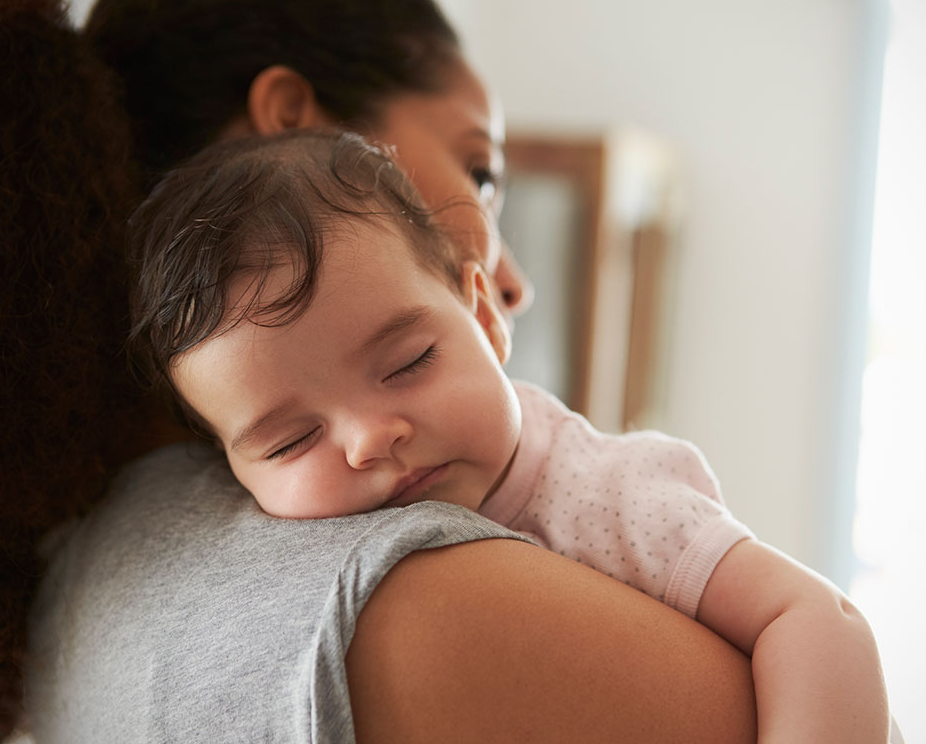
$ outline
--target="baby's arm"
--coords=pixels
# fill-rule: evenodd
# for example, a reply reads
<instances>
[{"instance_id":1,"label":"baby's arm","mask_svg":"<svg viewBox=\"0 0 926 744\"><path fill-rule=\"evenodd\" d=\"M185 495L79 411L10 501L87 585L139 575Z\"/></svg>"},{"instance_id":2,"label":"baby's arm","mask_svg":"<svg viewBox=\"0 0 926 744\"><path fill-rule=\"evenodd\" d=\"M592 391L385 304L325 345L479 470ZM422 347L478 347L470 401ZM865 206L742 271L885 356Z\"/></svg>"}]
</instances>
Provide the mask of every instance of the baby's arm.
<instances>
[{"instance_id":1,"label":"baby's arm","mask_svg":"<svg viewBox=\"0 0 926 744\"><path fill-rule=\"evenodd\" d=\"M836 587L796 562L756 540L746 539L733 547L715 568L700 602L697 619L751 656L756 693L760 744L811 742L883 744L889 740L889 714L880 663L874 638L863 616Z\"/></svg>"}]
</instances>

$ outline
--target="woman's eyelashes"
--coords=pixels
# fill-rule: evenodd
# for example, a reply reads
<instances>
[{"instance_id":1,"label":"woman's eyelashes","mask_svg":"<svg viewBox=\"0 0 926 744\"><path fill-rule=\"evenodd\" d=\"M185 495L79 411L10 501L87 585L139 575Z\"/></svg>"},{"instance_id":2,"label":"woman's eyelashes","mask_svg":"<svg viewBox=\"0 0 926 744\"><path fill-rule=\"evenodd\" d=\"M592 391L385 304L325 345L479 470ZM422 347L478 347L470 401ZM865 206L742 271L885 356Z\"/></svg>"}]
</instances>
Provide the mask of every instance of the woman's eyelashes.
<instances>
[{"instance_id":1,"label":"woman's eyelashes","mask_svg":"<svg viewBox=\"0 0 926 744\"><path fill-rule=\"evenodd\" d=\"M384 382L394 382L405 376L418 372L434 363L438 355L438 350L436 345L430 345L423 353L410 363L402 367L384 378Z\"/></svg>"},{"instance_id":2,"label":"woman's eyelashes","mask_svg":"<svg viewBox=\"0 0 926 744\"><path fill-rule=\"evenodd\" d=\"M308 447L320 433L321 427L316 427L315 429L290 443L278 449L265 458L269 461L277 460L283 458L299 449Z\"/></svg>"},{"instance_id":3,"label":"woman's eyelashes","mask_svg":"<svg viewBox=\"0 0 926 744\"><path fill-rule=\"evenodd\" d=\"M505 179L505 175L503 171L496 171L484 166L475 166L470 169L470 176L477 188L479 201L485 204L493 204L501 196Z\"/></svg>"}]
</instances>

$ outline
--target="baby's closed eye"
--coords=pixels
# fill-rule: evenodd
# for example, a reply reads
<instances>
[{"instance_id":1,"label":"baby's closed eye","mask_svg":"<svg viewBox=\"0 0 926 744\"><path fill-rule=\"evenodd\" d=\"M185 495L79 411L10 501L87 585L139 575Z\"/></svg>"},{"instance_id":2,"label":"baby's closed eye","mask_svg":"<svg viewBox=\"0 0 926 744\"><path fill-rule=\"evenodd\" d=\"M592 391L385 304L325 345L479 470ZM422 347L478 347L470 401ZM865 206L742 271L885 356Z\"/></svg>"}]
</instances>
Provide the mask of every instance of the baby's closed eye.
<instances>
[{"instance_id":1,"label":"baby's closed eye","mask_svg":"<svg viewBox=\"0 0 926 744\"><path fill-rule=\"evenodd\" d=\"M422 353L409 363L405 365L388 375L383 381L386 382L394 382L407 375L413 374L422 370L430 366L437 360L439 353L437 346L432 344Z\"/></svg>"},{"instance_id":2,"label":"baby's closed eye","mask_svg":"<svg viewBox=\"0 0 926 744\"><path fill-rule=\"evenodd\" d=\"M321 427L317 426L306 434L276 450L265 458L269 461L279 460L296 451L301 449L308 448L317 438L321 432Z\"/></svg>"}]
</instances>

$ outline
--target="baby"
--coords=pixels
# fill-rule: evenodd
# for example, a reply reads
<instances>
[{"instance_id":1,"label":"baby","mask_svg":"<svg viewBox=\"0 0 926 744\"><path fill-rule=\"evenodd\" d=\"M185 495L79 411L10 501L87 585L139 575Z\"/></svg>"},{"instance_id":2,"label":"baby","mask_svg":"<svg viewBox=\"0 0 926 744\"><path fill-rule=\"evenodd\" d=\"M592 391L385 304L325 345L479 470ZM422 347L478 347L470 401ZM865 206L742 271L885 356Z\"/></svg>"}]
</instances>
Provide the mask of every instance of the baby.
<instances>
[{"instance_id":1,"label":"baby","mask_svg":"<svg viewBox=\"0 0 926 744\"><path fill-rule=\"evenodd\" d=\"M656 433L606 436L537 387L510 382L502 369L509 352L509 332L490 280L474 257L456 255L454 236L444 234L389 158L354 135L297 132L273 139L242 140L210 148L165 178L132 220L139 252L132 341L149 374L172 389L189 419L221 445L237 478L270 516L319 519L434 499L464 506L536 539L539 543L625 582L695 618L752 657L761 742L887 742L889 717L876 646L864 618L833 585L755 539L724 507L715 478L694 446Z\"/></svg>"}]
</instances>

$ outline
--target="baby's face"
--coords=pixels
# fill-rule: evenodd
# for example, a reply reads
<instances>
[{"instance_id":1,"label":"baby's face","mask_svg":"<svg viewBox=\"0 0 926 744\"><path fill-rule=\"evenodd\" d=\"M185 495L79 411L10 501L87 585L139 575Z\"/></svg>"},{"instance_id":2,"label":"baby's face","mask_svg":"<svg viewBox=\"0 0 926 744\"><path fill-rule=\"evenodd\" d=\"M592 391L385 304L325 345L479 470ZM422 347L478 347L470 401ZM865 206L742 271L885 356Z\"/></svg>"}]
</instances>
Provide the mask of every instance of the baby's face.
<instances>
[{"instance_id":1,"label":"baby's face","mask_svg":"<svg viewBox=\"0 0 926 744\"><path fill-rule=\"evenodd\" d=\"M435 275L420 267L401 238L383 228L359 223L328 239L315 297L307 310L295 321L279 327L265 327L246 321L179 356L172 370L173 381L188 403L209 423L223 445L234 474L270 515L294 518L332 517L432 499L476 508L494 488L512 458L520 434L520 406L501 365L508 333L477 266L467 264L463 300ZM271 275L270 290L289 287L290 267L280 267ZM247 296L244 279L237 290Z\"/></svg>"}]
</instances>

